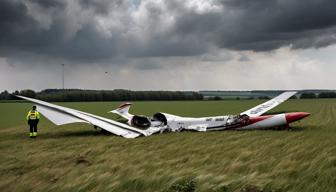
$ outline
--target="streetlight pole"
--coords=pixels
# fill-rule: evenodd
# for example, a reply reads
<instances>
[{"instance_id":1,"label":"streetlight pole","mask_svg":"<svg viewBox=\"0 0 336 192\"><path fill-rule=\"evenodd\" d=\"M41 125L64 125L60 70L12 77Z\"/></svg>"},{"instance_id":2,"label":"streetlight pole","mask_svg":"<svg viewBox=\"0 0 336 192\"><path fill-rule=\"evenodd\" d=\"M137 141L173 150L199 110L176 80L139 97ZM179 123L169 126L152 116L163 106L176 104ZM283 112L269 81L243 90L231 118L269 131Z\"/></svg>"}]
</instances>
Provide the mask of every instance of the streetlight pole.
<instances>
[{"instance_id":1,"label":"streetlight pole","mask_svg":"<svg viewBox=\"0 0 336 192\"><path fill-rule=\"evenodd\" d=\"M64 64L62 64L62 88L64 91Z\"/></svg>"}]
</instances>

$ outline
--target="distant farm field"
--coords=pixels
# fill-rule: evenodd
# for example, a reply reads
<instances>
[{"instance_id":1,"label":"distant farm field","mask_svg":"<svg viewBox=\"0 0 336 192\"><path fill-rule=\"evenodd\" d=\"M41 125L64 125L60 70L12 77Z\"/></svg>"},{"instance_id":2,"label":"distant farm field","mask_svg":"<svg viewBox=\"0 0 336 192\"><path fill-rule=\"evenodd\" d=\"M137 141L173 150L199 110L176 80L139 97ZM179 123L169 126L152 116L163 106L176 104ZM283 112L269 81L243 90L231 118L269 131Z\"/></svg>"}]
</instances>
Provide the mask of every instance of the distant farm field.
<instances>
[{"instance_id":1,"label":"distant farm field","mask_svg":"<svg viewBox=\"0 0 336 192\"><path fill-rule=\"evenodd\" d=\"M25 117L26 113L33 105L29 103L0 103L1 114L0 119L0 191L137 191L204 191L318 191L322 192L331 191L336 191L336 99L317 99L315 100L289 100L270 112L299 111L310 112L311 116L293 125L293 129L289 131L276 131L272 130L256 131L230 131L199 133L194 132L172 133L134 139L126 139L111 135L98 134L89 124L74 124L57 127L43 117L39 126L39 136L35 140L28 138ZM131 109L131 113L149 115L161 111L178 115L195 117L230 114L237 114L262 102L261 100L246 100L242 101L196 101L166 102L135 102ZM77 102L73 103L55 103L114 119L117 117L106 112L118 107L120 102Z\"/></svg>"}]
</instances>

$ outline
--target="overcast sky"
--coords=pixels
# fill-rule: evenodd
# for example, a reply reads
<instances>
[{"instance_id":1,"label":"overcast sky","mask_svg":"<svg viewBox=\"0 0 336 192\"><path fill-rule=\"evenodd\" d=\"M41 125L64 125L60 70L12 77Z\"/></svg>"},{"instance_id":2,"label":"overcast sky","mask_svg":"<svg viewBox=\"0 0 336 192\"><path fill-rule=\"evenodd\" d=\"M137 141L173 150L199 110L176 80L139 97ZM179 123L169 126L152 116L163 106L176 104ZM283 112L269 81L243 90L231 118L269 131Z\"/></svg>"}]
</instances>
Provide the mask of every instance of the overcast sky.
<instances>
[{"instance_id":1,"label":"overcast sky","mask_svg":"<svg viewBox=\"0 0 336 192\"><path fill-rule=\"evenodd\" d=\"M61 64L65 64L65 88L100 89L167 90L241 90L264 89L336 89L336 44L336 1L331 0L185 0L113 0L0 0L0 90L33 89L62 88L62 68Z\"/></svg>"}]
</instances>

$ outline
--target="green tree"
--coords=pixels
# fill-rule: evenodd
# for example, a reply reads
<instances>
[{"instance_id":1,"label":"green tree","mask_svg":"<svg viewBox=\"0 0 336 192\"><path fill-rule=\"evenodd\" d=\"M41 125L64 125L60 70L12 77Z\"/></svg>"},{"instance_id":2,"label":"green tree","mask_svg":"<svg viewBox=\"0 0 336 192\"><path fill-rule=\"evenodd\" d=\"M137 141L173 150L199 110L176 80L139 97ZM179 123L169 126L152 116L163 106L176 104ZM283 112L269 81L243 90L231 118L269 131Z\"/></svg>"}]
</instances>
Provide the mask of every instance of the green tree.
<instances>
[{"instance_id":1,"label":"green tree","mask_svg":"<svg viewBox=\"0 0 336 192\"><path fill-rule=\"evenodd\" d=\"M336 98L336 92L322 92L318 94L318 98Z\"/></svg>"},{"instance_id":2,"label":"green tree","mask_svg":"<svg viewBox=\"0 0 336 192\"><path fill-rule=\"evenodd\" d=\"M20 95L32 98L35 98L36 96L36 95L35 91L28 89L24 90L21 90L19 94Z\"/></svg>"},{"instance_id":3,"label":"green tree","mask_svg":"<svg viewBox=\"0 0 336 192\"><path fill-rule=\"evenodd\" d=\"M316 98L316 94L314 93L310 93L312 92L308 93L310 92L306 93L302 93L300 97L302 99L312 99Z\"/></svg>"}]
</instances>

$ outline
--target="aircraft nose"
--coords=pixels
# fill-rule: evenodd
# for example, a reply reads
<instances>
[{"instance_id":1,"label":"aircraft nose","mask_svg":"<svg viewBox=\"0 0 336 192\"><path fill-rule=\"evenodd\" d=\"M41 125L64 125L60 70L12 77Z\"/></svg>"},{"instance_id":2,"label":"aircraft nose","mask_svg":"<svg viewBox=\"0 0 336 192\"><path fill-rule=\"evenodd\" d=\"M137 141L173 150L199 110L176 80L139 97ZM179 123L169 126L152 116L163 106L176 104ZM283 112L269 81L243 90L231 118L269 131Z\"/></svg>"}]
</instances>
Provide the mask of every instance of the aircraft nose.
<instances>
[{"instance_id":1,"label":"aircraft nose","mask_svg":"<svg viewBox=\"0 0 336 192\"><path fill-rule=\"evenodd\" d=\"M297 121L306 117L310 115L310 113L304 112L295 112L291 113L286 113L285 115L287 123L289 123Z\"/></svg>"}]
</instances>

